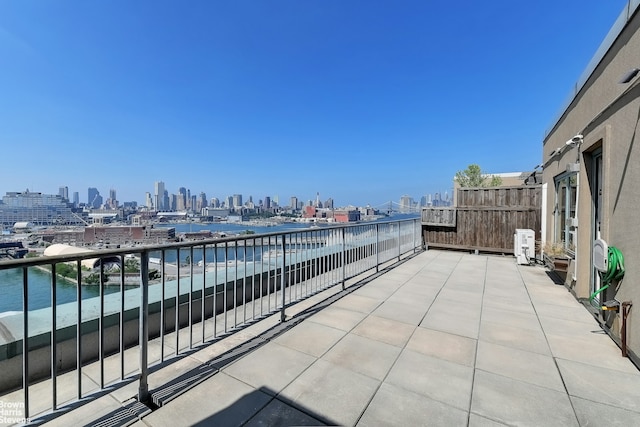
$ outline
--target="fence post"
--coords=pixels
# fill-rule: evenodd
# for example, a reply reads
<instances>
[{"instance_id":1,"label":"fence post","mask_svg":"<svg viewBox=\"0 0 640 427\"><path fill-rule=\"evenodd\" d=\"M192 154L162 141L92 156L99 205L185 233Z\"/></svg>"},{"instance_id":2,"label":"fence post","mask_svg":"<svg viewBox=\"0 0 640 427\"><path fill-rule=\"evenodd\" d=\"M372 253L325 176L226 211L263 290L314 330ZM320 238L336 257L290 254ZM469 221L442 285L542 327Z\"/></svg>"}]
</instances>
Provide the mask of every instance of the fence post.
<instances>
[{"instance_id":1,"label":"fence post","mask_svg":"<svg viewBox=\"0 0 640 427\"><path fill-rule=\"evenodd\" d=\"M342 237L342 249L341 253L342 275L342 290L345 290L346 272L346 250L345 229L347 227L343 227L341 231Z\"/></svg>"},{"instance_id":2,"label":"fence post","mask_svg":"<svg viewBox=\"0 0 640 427\"><path fill-rule=\"evenodd\" d=\"M149 399L148 386L148 307L149 285L149 252L145 250L141 254L141 259L140 272L141 278L140 293L141 297L139 315L139 332L140 354L140 375L138 395L139 402L145 402Z\"/></svg>"},{"instance_id":3,"label":"fence post","mask_svg":"<svg viewBox=\"0 0 640 427\"><path fill-rule=\"evenodd\" d=\"M397 223L398 229L398 261L400 261L401 257L401 222L399 222Z\"/></svg>"},{"instance_id":4,"label":"fence post","mask_svg":"<svg viewBox=\"0 0 640 427\"><path fill-rule=\"evenodd\" d=\"M24 403L24 417L28 419L30 414L29 395L29 327L28 316L29 314L28 271L27 267L23 267L22 274L23 272L23 299L23 337L22 344L23 360L22 369L23 381Z\"/></svg>"},{"instance_id":5,"label":"fence post","mask_svg":"<svg viewBox=\"0 0 640 427\"><path fill-rule=\"evenodd\" d=\"M285 307L286 300L285 287L286 282L285 279L286 255L286 249L285 236L284 233L281 237L282 256L281 279L282 304L281 313L281 322L285 322L286 318ZM277 270L277 264L276 266L276 272Z\"/></svg>"},{"instance_id":6,"label":"fence post","mask_svg":"<svg viewBox=\"0 0 640 427\"><path fill-rule=\"evenodd\" d=\"M380 260L379 259L379 224L377 223L375 224L376 244L376 248L375 246L376 254L376 273L380 272L379 271Z\"/></svg>"}]
</instances>

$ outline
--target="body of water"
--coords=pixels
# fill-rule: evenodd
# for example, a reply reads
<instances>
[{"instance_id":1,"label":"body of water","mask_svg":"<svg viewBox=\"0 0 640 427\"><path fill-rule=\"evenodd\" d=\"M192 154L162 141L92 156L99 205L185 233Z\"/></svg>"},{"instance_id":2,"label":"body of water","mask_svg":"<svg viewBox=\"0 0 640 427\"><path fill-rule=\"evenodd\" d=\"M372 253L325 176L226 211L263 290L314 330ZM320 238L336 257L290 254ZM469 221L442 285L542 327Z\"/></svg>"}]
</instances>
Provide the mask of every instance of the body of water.
<instances>
[{"instance_id":1,"label":"body of water","mask_svg":"<svg viewBox=\"0 0 640 427\"><path fill-rule=\"evenodd\" d=\"M166 227L175 227L177 233L194 232L206 230L238 234L248 230L258 234L310 229L313 224L303 223L287 223L275 226L257 225L245 223L234 224L220 223L182 223L178 224L167 224ZM0 313L11 311L23 311L22 298L23 274L21 270L0 270ZM51 306L51 275L47 272L37 268L30 268L28 272L29 294L29 310L33 310L45 308ZM276 248L265 246L243 248L230 245L228 251L221 247L216 251L208 248L204 257L206 263L219 262L225 262L229 260L235 260L260 261L264 251ZM58 304L77 301L77 284L58 277L56 284L56 299ZM99 287L95 285L84 285L82 289L82 300L99 296ZM175 263L177 255L175 250L164 253L166 262ZM194 249L192 262L197 263L203 259L202 250ZM105 294L119 292L119 286L105 286ZM183 263L192 253L188 250L180 250L180 258ZM397 220L415 218L416 214L394 216L390 219ZM315 231L320 230L326 227L320 226L320 228L311 228ZM161 257L158 252L151 257Z\"/></svg>"}]
</instances>

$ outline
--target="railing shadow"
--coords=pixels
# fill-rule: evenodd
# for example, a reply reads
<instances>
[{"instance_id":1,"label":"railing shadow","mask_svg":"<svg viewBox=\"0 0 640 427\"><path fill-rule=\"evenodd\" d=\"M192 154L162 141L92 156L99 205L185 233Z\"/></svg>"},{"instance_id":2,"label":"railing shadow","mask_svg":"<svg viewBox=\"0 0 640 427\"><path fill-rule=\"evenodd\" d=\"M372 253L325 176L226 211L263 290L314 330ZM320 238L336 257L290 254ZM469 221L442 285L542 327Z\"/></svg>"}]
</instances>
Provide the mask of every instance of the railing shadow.
<instances>
[{"instance_id":1,"label":"railing shadow","mask_svg":"<svg viewBox=\"0 0 640 427\"><path fill-rule=\"evenodd\" d=\"M192 425L202 427L215 425L228 426L316 426L338 425L338 423L304 406L293 403L279 396L274 397L277 393L266 387L262 387L245 395L227 407ZM189 421L187 416L184 421Z\"/></svg>"},{"instance_id":2,"label":"railing shadow","mask_svg":"<svg viewBox=\"0 0 640 427\"><path fill-rule=\"evenodd\" d=\"M91 426L119 426L131 424L170 402L215 375L228 365L259 348L288 331L306 319L404 263L418 254L411 254L323 300L265 331L253 338L190 370L149 392L150 400L146 402L133 401L111 412L92 422ZM249 394L223 411L195 424L200 426L217 425L243 425L225 421L236 417L239 410L246 408L250 403L260 400L260 393L270 396L268 400L259 409L274 405L254 421L258 425L277 425L281 426L298 425L338 425L333 421L291 402L280 396L272 397L277 394L267 389L259 389ZM89 398L74 402L56 411L40 416L32 421L29 425L39 425L49 422L117 389L136 380L135 377L95 393ZM169 365L251 325L248 324L213 341L183 353L177 358L172 358L150 368L150 373Z\"/></svg>"}]
</instances>

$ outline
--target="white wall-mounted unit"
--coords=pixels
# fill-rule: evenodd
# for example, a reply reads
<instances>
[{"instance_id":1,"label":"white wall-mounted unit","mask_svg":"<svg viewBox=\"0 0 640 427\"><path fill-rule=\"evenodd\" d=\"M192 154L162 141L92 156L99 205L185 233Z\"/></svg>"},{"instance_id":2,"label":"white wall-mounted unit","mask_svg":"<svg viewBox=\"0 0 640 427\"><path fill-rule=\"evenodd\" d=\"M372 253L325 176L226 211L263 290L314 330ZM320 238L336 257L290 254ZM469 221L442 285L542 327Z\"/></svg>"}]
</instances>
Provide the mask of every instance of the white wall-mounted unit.
<instances>
[{"instance_id":1,"label":"white wall-mounted unit","mask_svg":"<svg viewBox=\"0 0 640 427\"><path fill-rule=\"evenodd\" d=\"M608 269L608 244L604 240L600 239L595 239L593 246L593 264L595 269L601 272L606 272Z\"/></svg>"},{"instance_id":2,"label":"white wall-mounted unit","mask_svg":"<svg viewBox=\"0 0 640 427\"><path fill-rule=\"evenodd\" d=\"M516 229L514 236L514 255L518 264L528 265L535 256L535 232L530 229Z\"/></svg>"}]
</instances>

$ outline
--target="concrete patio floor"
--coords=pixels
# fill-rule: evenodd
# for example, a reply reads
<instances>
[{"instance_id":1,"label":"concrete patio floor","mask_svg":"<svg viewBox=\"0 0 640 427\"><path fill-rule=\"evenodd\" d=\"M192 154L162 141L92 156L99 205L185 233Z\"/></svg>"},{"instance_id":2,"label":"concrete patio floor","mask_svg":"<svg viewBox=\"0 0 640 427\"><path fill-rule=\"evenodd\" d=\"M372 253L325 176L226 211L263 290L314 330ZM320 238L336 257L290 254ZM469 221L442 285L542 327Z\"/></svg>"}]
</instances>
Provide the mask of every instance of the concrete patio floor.
<instances>
[{"instance_id":1,"label":"concrete patio floor","mask_svg":"<svg viewBox=\"0 0 640 427\"><path fill-rule=\"evenodd\" d=\"M583 306L561 285L554 284L541 266L517 266L514 258L430 250L407 260L403 264L363 284L352 285L332 303L322 307L313 307L326 293L287 309L291 319L281 325L275 315L162 368L149 378L152 393L177 377L204 367L215 372L183 394L166 399L135 422L133 426L175 426L192 425L251 426L331 425L360 426L491 426L508 425L559 426L640 425L640 371L620 351ZM134 382L50 420L49 425L89 425L99 421L106 425L119 425L113 415L124 405L131 404L138 388ZM230 356L229 350L245 343L245 349Z\"/></svg>"}]
</instances>

